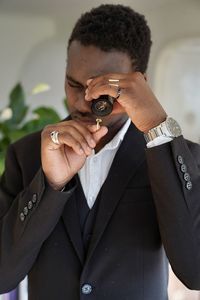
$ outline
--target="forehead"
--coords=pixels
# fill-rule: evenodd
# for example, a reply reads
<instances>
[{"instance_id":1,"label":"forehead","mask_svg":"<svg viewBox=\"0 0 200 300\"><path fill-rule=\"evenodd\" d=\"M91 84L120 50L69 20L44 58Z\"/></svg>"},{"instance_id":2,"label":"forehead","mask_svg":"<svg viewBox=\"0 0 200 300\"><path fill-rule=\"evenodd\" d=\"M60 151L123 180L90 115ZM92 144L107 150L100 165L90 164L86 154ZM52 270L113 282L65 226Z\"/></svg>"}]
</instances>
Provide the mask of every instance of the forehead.
<instances>
[{"instance_id":1,"label":"forehead","mask_svg":"<svg viewBox=\"0 0 200 300\"><path fill-rule=\"evenodd\" d=\"M94 46L83 46L79 41L73 41L70 46L68 50L67 65L67 75L68 75L81 82L85 82L89 78L95 77L103 74L112 73L128 73L132 71L132 65L131 60L127 54L119 51L115 51L105 52Z\"/></svg>"}]
</instances>

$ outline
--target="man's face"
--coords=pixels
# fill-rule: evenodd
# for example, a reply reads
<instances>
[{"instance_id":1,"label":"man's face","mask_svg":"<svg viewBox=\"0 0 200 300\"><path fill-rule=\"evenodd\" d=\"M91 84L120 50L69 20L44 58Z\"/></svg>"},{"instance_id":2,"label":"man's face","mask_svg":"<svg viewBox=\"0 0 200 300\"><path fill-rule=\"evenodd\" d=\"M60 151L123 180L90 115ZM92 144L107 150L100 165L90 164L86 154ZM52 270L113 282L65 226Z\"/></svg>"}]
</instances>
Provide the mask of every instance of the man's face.
<instances>
[{"instance_id":1,"label":"man's face","mask_svg":"<svg viewBox=\"0 0 200 300\"><path fill-rule=\"evenodd\" d=\"M87 80L104 74L113 73L129 73L133 71L132 67L131 60L127 54L117 51L105 52L94 46L83 46L79 41L73 41L69 48L67 66L66 70L65 89L67 97L69 111L73 119L74 119L85 124L95 124L96 116L91 111L91 102L85 101L85 91L87 87ZM127 120L127 115L117 101L114 104L112 113L104 117L101 117L103 125L110 127L114 126L119 127Z\"/></svg>"}]
</instances>

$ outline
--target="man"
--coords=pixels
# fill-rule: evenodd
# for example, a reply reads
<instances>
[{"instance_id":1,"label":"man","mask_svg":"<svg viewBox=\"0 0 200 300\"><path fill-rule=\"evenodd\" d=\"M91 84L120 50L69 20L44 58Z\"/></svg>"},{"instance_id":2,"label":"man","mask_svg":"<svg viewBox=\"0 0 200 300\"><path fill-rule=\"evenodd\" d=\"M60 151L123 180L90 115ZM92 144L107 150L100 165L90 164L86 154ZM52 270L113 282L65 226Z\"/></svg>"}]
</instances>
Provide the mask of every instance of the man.
<instances>
[{"instance_id":1,"label":"man","mask_svg":"<svg viewBox=\"0 0 200 300\"><path fill-rule=\"evenodd\" d=\"M174 271L183 283L192 289L200 289L200 246L199 242L200 230L200 179L199 164L200 150L198 145L184 140L179 127L175 120L169 118L148 85L145 74L151 45L150 31L143 16L122 5L102 5L81 16L76 24L69 39L65 86L70 114L69 118L57 124L48 125L41 133L35 133L22 139L9 148L6 163L6 170L1 180L0 205L1 222L0 291L5 292L13 288L28 274L28 291L30 300L67 300L89 299L102 300L167 300L168 257ZM106 116L102 116L100 126L96 125L97 116L91 112L91 102L103 95L115 98L112 112Z\"/></svg>"}]
</instances>

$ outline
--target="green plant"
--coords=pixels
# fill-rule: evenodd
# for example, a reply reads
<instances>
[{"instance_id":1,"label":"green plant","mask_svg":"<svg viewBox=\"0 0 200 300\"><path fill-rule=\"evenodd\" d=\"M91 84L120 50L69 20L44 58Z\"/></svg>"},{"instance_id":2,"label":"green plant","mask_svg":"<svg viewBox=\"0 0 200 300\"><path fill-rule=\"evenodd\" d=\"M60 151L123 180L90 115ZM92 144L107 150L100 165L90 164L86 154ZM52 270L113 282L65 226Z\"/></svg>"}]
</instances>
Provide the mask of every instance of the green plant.
<instances>
[{"instance_id":1,"label":"green plant","mask_svg":"<svg viewBox=\"0 0 200 300\"><path fill-rule=\"evenodd\" d=\"M31 108L26 102L26 98L24 90L21 84L19 82L12 90L9 96L9 102L7 107L0 111L0 174L3 172L5 156L8 145L14 142L20 138L28 134L38 130L42 129L45 125L58 122L60 118L59 114L51 107L41 106L33 110ZM32 94L37 94L44 91L48 89L48 85L40 84L33 89ZM66 106L66 100L65 103Z\"/></svg>"}]
</instances>

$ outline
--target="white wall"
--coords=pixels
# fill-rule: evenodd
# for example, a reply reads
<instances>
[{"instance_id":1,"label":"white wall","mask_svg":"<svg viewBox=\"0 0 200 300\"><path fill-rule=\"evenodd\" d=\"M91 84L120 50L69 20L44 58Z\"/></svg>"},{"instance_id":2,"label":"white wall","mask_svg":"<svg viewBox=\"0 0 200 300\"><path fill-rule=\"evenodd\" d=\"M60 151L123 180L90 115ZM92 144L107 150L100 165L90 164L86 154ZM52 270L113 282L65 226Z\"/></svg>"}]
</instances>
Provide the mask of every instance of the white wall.
<instances>
[{"instance_id":1,"label":"white wall","mask_svg":"<svg viewBox=\"0 0 200 300\"><path fill-rule=\"evenodd\" d=\"M63 1L62 6L59 7L60 0L53 2L58 4L55 10L47 5L48 1L40 0L41 5L36 6L37 0L28 2L24 0L25 6L20 8L19 4L22 0L11 1L5 0L1 0L0 5L0 109L6 105L9 92L16 82L21 81L26 89L27 93L38 83L45 82L51 85L51 91L41 95L33 97L29 95L28 102L32 103L33 107L42 104L54 105L63 115L63 107L61 101L64 96L64 90L63 86L66 52L66 43L72 27L77 18L81 12L99 4L103 2L96 0L86 0L82 1L72 0ZM151 60L148 73L151 85L155 89L155 76L156 65L161 52L167 45L175 40L191 36L200 37L200 0L124 0L122 1L105 1L126 4L131 6L140 12L145 14L152 30L153 45L152 49ZM186 298L169 298L172 299L196 299L194 295L190 298L187 294ZM178 109L175 114L179 114Z\"/></svg>"},{"instance_id":2,"label":"white wall","mask_svg":"<svg viewBox=\"0 0 200 300\"><path fill-rule=\"evenodd\" d=\"M34 85L40 82L48 82L51 86L51 91L44 94L33 97L29 96L28 101L33 103L33 107L41 103L55 105L61 113L63 109L61 101L64 96L64 91L63 87L66 51L66 43L71 29L74 23L81 12L94 5L99 5L101 1L89 1L84 1L84 6L80 4L82 1L65 2L66 7L57 8L54 12L50 11L49 14L44 14L44 6L41 14L40 9L27 12L20 12L20 8L16 11L12 10L12 5L5 9L7 1L3 1L2 10L0 5L0 105L0 109L6 105L9 91L19 79L24 85L28 93ZM152 50L151 61L149 65L149 75L152 86L154 85L154 73L156 61L160 51L169 42L177 38L193 35L200 35L200 2L197 0L173 0L135 1L127 1L111 1L130 5L137 10L145 14L152 30L152 37L154 42Z\"/></svg>"},{"instance_id":3,"label":"white wall","mask_svg":"<svg viewBox=\"0 0 200 300\"><path fill-rule=\"evenodd\" d=\"M20 74L24 63L30 52L39 43L55 34L55 27L51 20L30 16L14 14L2 14L1 12L0 17L0 82L0 92L1 100L5 98L7 92L13 84L15 84L18 79L19 81Z\"/></svg>"}]
</instances>

